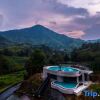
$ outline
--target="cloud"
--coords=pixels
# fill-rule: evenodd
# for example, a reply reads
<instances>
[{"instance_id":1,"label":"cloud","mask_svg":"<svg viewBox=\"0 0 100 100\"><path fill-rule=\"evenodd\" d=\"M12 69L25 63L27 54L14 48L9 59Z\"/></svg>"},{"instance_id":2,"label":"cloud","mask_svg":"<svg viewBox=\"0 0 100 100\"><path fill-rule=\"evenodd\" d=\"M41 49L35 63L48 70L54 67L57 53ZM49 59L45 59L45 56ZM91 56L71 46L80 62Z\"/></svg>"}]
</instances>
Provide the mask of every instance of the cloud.
<instances>
[{"instance_id":1,"label":"cloud","mask_svg":"<svg viewBox=\"0 0 100 100\"><path fill-rule=\"evenodd\" d=\"M57 20L56 25L52 26L55 30L62 34L62 33L68 36L70 36L76 38L81 38L86 40L90 39L88 40L92 39L90 40L95 39L100 39L100 14L97 14L93 16L87 16L83 17L77 16L75 18L75 15L73 19L73 17L68 21L66 20L65 22L65 18L63 21L60 22L58 21Z\"/></svg>"},{"instance_id":2,"label":"cloud","mask_svg":"<svg viewBox=\"0 0 100 100\"><path fill-rule=\"evenodd\" d=\"M72 7L77 8L83 8L88 10L91 15L93 15L97 13L98 12L100 12L100 0L84 0L84 2L81 1L83 0L58 0L60 3L65 4Z\"/></svg>"},{"instance_id":3,"label":"cloud","mask_svg":"<svg viewBox=\"0 0 100 100\"><path fill-rule=\"evenodd\" d=\"M62 4L58 2L56 1L58 0L9 0L11 1L7 0L3 0L3 1L0 0L0 8L0 12L3 12L5 18L4 23L5 23L1 30L6 30L10 29L21 28L26 26L27 27L34 25L35 23L39 23L41 24L47 22L47 23L52 20L53 21L55 21L51 19L53 19L60 16L64 16L69 17L67 16L83 15L81 16L88 14L88 11L87 13L86 9L81 8L77 8L69 7L66 5Z\"/></svg>"},{"instance_id":4,"label":"cloud","mask_svg":"<svg viewBox=\"0 0 100 100\"><path fill-rule=\"evenodd\" d=\"M60 3L55 0L51 0L53 1L52 6L53 9L52 9L54 12L59 14L59 13L64 15L67 16L65 15L70 16L75 15L73 16L78 15L84 15L82 16L87 15L88 15L88 11L86 9L82 8L77 8L71 7L67 5ZM55 1L55 2L54 3L54 1Z\"/></svg>"},{"instance_id":5,"label":"cloud","mask_svg":"<svg viewBox=\"0 0 100 100\"><path fill-rule=\"evenodd\" d=\"M86 39L90 39L88 40L96 39L100 39L100 22L99 24L95 24L93 25L89 28L84 31L88 34L83 35L83 37L81 38Z\"/></svg>"},{"instance_id":6,"label":"cloud","mask_svg":"<svg viewBox=\"0 0 100 100\"><path fill-rule=\"evenodd\" d=\"M98 39L96 38L100 39L100 15L98 14L97 14L93 16L89 16L82 18L77 18L73 20L73 23L77 23L77 26L81 26L79 27L86 26L82 29L80 30L82 30L87 34L85 34L81 37L84 39Z\"/></svg>"},{"instance_id":7,"label":"cloud","mask_svg":"<svg viewBox=\"0 0 100 100\"><path fill-rule=\"evenodd\" d=\"M69 37L78 38L82 38L82 36L86 33L80 30L76 30L76 31L67 32L67 35L71 36Z\"/></svg>"},{"instance_id":8,"label":"cloud","mask_svg":"<svg viewBox=\"0 0 100 100\"><path fill-rule=\"evenodd\" d=\"M4 15L0 14L0 27L2 27L3 23L3 16Z\"/></svg>"},{"instance_id":9,"label":"cloud","mask_svg":"<svg viewBox=\"0 0 100 100\"><path fill-rule=\"evenodd\" d=\"M100 22L100 8L99 10L100 5L99 0L84 0L84 2L81 1L83 0L9 0L0 0L0 30L6 30L17 29L34 26L36 24L40 24L46 26L51 29L61 34L64 34L72 37L85 39L89 39L100 38L99 34L100 34L99 26ZM96 26L98 27L95 27Z\"/></svg>"}]
</instances>

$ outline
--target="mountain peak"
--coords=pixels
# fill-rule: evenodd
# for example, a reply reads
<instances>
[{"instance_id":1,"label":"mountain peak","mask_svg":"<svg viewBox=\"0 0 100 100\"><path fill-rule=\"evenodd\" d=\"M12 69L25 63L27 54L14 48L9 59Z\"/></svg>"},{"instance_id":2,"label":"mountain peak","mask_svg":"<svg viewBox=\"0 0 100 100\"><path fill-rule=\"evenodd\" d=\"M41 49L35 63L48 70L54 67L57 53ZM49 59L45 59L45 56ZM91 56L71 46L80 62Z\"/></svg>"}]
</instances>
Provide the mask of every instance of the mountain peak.
<instances>
[{"instance_id":1,"label":"mountain peak","mask_svg":"<svg viewBox=\"0 0 100 100\"><path fill-rule=\"evenodd\" d=\"M33 30L40 33L46 33L44 34L51 33L49 35L53 33L54 34L58 34L54 31L53 31L47 27L43 26L39 24L38 24L34 26L33 25L32 30Z\"/></svg>"},{"instance_id":2,"label":"mountain peak","mask_svg":"<svg viewBox=\"0 0 100 100\"><path fill-rule=\"evenodd\" d=\"M1 32L0 33L1 35L5 37L9 40L17 43L29 43L33 45L41 45L41 44L54 48L58 49L62 49L63 47L63 49L70 48L78 46L82 44L82 41L80 40L75 39L68 37L64 35L59 34L56 32L55 32L48 28L44 26L37 24L39 25L32 26L34 27L22 29L9 31Z\"/></svg>"},{"instance_id":3,"label":"mountain peak","mask_svg":"<svg viewBox=\"0 0 100 100\"><path fill-rule=\"evenodd\" d=\"M36 25L32 27L37 28L47 28L39 24Z\"/></svg>"},{"instance_id":4,"label":"mountain peak","mask_svg":"<svg viewBox=\"0 0 100 100\"><path fill-rule=\"evenodd\" d=\"M39 24L37 24L33 27L45 27Z\"/></svg>"}]
</instances>

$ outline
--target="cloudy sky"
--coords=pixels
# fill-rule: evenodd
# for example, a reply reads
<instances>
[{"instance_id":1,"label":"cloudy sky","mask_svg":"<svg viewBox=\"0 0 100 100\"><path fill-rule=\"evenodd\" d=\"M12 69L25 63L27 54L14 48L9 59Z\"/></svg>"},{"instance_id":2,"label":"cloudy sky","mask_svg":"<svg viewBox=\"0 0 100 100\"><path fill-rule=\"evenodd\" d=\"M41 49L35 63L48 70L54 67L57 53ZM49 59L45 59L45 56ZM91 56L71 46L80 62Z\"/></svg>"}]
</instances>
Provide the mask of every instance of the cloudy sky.
<instances>
[{"instance_id":1,"label":"cloudy sky","mask_svg":"<svg viewBox=\"0 0 100 100\"><path fill-rule=\"evenodd\" d=\"M35 26L33 25L39 24L43 25L55 31L61 33L59 34L64 34L71 37L75 38L79 38L87 40L94 39L100 39L100 0L84 0L84 2L81 0L0 0L0 31L10 30L14 29L18 29L28 27Z\"/></svg>"}]
</instances>

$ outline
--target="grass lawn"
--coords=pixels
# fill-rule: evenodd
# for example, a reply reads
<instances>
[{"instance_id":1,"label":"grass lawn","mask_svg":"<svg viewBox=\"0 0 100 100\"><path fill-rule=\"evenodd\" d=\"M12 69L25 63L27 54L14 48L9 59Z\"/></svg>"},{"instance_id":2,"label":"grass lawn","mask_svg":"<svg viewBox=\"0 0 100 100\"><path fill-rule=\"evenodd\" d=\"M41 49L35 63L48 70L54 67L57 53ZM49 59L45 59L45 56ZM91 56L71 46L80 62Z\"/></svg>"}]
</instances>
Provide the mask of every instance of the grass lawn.
<instances>
[{"instance_id":1,"label":"grass lawn","mask_svg":"<svg viewBox=\"0 0 100 100\"><path fill-rule=\"evenodd\" d=\"M12 74L4 75L0 76L0 93L2 91L8 87L12 85L21 81L22 80L23 80L24 75L25 71L20 71Z\"/></svg>"}]
</instances>

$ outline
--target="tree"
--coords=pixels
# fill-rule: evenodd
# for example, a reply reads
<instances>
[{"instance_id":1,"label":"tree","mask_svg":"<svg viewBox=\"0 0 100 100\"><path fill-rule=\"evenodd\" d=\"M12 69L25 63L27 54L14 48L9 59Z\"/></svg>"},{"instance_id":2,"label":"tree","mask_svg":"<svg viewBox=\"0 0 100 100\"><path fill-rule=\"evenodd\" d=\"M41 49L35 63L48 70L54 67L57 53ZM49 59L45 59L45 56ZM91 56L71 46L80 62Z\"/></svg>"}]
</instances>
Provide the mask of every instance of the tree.
<instances>
[{"instance_id":1,"label":"tree","mask_svg":"<svg viewBox=\"0 0 100 100\"><path fill-rule=\"evenodd\" d=\"M3 54L7 56L11 56L14 55L14 52L8 49L9 48L4 48L6 49L3 49Z\"/></svg>"},{"instance_id":2,"label":"tree","mask_svg":"<svg viewBox=\"0 0 100 100\"><path fill-rule=\"evenodd\" d=\"M40 50L35 50L32 54L28 61L26 62L25 67L28 73L28 76L30 76L36 73L41 72L43 67L46 63L46 56L44 52Z\"/></svg>"},{"instance_id":3,"label":"tree","mask_svg":"<svg viewBox=\"0 0 100 100\"><path fill-rule=\"evenodd\" d=\"M10 62L9 61L5 56L1 55L0 56L0 75L5 74L10 72Z\"/></svg>"},{"instance_id":4,"label":"tree","mask_svg":"<svg viewBox=\"0 0 100 100\"><path fill-rule=\"evenodd\" d=\"M64 61L65 63L69 61L70 59L68 54L65 54L64 59Z\"/></svg>"},{"instance_id":5,"label":"tree","mask_svg":"<svg viewBox=\"0 0 100 100\"><path fill-rule=\"evenodd\" d=\"M71 61L77 61L78 52L77 49L74 49L71 53Z\"/></svg>"},{"instance_id":6,"label":"tree","mask_svg":"<svg viewBox=\"0 0 100 100\"><path fill-rule=\"evenodd\" d=\"M95 71L100 71L100 56L99 56L95 58L93 62L91 62L92 69Z\"/></svg>"},{"instance_id":7,"label":"tree","mask_svg":"<svg viewBox=\"0 0 100 100\"><path fill-rule=\"evenodd\" d=\"M61 54L56 52L55 54L54 52L53 56L52 54L49 60L49 64L59 65L60 64L64 63L64 55Z\"/></svg>"},{"instance_id":8,"label":"tree","mask_svg":"<svg viewBox=\"0 0 100 100\"><path fill-rule=\"evenodd\" d=\"M100 66L99 68L100 64L100 43L85 43L87 44L83 44L80 48L73 50L73 52L71 54L72 61L80 62L89 64L89 67L93 69L95 71L100 71Z\"/></svg>"}]
</instances>

